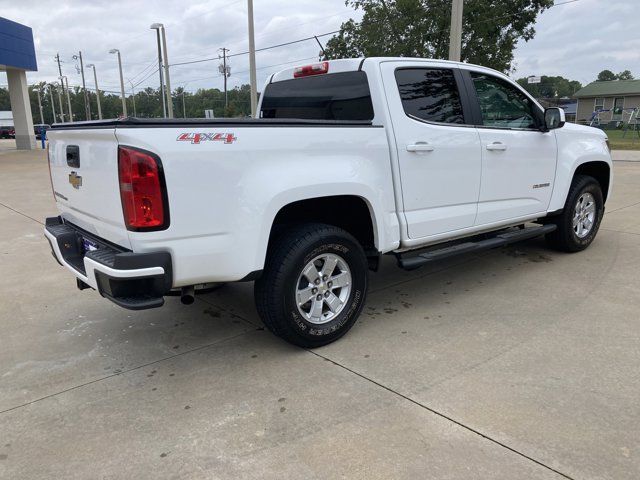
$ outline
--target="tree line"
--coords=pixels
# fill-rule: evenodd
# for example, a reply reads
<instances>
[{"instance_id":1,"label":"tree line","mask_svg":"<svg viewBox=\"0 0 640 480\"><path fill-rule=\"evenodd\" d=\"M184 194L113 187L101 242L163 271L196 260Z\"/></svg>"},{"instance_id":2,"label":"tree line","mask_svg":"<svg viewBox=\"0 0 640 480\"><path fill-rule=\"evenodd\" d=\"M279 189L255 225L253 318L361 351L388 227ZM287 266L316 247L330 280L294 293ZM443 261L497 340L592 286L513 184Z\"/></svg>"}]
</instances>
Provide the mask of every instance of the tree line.
<instances>
[{"instance_id":1,"label":"tree line","mask_svg":"<svg viewBox=\"0 0 640 480\"><path fill-rule=\"evenodd\" d=\"M216 88L206 89L199 89L195 92L189 92L180 87L175 89L172 94L174 118L203 118L207 109L213 110L215 117L245 117L250 115L250 85L243 85L228 91L228 107L225 108L224 92ZM60 102L65 116L65 121L68 121L68 105L66 93L59 86L54 87L43 82L29 87L29 95L34 123L54 123L53 110L56 114L55 122L60 122ZM128 115L146 118L163 117L162 102L159 89L148 87L126 97ZM117 118L122 115L122 101L119 95L101 91L100 98L103 119ZM86 121L83 89L74 87L69 90L69 97L74 121ZM0 88L0 110L11 110L8 88ZM92 120L98 119L96 92L88 91ZM38 101L38 90L40 91L43 119L41 119Z\"/></svg>"}]
</instances>

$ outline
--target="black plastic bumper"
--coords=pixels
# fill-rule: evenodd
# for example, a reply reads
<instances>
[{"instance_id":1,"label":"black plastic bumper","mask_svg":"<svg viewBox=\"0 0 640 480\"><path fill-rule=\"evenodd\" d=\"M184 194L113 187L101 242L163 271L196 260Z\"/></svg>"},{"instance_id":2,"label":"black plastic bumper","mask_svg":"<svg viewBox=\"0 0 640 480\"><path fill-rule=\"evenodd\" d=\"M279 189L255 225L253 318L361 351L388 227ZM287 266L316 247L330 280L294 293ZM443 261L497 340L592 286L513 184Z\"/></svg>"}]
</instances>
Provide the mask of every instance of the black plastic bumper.
<instances>
[{"instance_id":1,"label":"black plastic bumper","mask_svg":"<svg viewBox=\"0 0 640 480\"><path fill-rule=\"evenodd\" d=\"M94 236L74 225L65 222L59 217L46 218L46 231L54 237L62 258L57 257L55 248L51 245L53 255L59 263L63 262L70 266L83 277L87 277L83 259L88 258L107 268L94 270L97 289L102 296L127 309L137 310L160 307L164 304L164 296L172 289L172 262L169 252L134 253ZM104 270L114 270L123 272L141 269L147 269L161 266L165 273L154 275L141 275L121 277L115 276ZM83 247L83 238L89 240L98 246L97 250L85 251Z\"/></svg>"}]
</instances>

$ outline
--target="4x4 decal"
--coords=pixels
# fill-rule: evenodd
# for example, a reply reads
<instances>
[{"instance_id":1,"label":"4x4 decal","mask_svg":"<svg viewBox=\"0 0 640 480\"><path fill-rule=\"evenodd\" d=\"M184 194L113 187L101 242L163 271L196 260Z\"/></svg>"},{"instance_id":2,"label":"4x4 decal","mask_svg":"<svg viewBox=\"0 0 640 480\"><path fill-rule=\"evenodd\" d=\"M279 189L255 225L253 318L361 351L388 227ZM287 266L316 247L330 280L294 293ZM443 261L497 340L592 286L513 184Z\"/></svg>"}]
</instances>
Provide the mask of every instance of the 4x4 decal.
<instances>
[{"instance_id":1,"label":"4x4 decal","mask_svg":"<svg viewBox=\"0 0 640 480\"><path fill-rule=\"evenodd\" d=\"M203 142L210 141L221 141L226 144L230 144L234 142L237 138L233 133L207 133L185 132L187 133L182 133L177 137L177 141L187 141L193 144L199 144Z\"/></svg>"}]
</instances>

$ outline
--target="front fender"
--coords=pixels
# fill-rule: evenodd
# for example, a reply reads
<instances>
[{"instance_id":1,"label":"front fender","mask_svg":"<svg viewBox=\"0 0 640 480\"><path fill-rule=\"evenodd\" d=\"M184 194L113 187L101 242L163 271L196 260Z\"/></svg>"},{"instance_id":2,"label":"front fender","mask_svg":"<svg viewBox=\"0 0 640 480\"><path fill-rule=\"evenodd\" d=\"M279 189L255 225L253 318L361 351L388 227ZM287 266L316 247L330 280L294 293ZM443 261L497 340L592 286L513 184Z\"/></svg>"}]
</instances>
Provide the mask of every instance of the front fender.
<instances>
[{"instance_id":1,"label":"front fender","mask_svg":"<svg viewBox=\"0 0 640 480\"><path fill-rule=\"evenodd\" d=\"M576 171L582 165L592 162L601 162L606 164L610 171L610 178L607 196L609 198L612 186L612 158L606 143L606 134L599 129L571 124L566 124L563 128L556 131L558 146L558 156L557 169L553 192L548 211L553 212L563 208Z\"/></svg>"}]
</instances>

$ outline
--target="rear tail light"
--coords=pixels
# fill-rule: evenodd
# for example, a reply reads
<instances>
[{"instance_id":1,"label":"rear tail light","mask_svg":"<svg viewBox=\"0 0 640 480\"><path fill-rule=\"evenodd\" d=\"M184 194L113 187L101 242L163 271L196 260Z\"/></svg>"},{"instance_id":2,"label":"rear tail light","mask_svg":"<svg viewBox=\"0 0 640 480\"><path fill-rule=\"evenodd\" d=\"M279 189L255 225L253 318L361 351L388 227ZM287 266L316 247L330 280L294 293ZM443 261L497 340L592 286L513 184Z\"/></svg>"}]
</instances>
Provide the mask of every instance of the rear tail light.
<instances>
[{"instance_id":1,"label":"rear tail light","mask_svg":"<svg viewBox=\"0 0 640 480\"><path fill-rule=\"evenodd\" d=\"M329 62L325 62L304 66L296 67L294 71L294 78L298 78L328 73L329 69Z\"/></svg>"},{"instance_id":2,"label":"rear tail light","mask_svg":"<svg viewBox=\"0 0 640 480\"><path fill-rule=\"evenodd\" d=\"M118 150L118 162L120 191L125 223L129 231L149 231L166 229L169 225L169 213L167 201L166 188L161 162L157 156L147 151L121 146Z\"/></svg>"}]
</instances>

